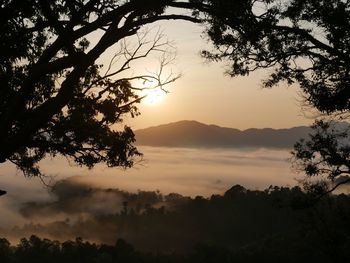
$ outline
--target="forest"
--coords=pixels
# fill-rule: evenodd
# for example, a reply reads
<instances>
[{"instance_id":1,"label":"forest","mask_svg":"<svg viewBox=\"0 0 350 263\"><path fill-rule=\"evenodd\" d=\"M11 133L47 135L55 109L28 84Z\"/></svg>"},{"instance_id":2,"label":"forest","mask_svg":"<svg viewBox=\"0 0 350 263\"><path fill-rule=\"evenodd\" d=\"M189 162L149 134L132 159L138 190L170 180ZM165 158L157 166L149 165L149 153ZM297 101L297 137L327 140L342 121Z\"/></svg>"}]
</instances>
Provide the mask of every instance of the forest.
<instances>
[{"instance_id":1,"label":"forest","mask_svg":"<svg viewBox=\"0 0 350 263\"><path fill-rule=\"evenodd\" d=\"M350 216L349 195L344 194L332 195L320 198L297 187L290 188L272 186L265 190L249 190L236 184L222 195L213 195L208 198L199 196L192 198L173 193L166 195L156 192L146 192L130 193L112 189L102 191L119 191L123 196L123 207L119 212L101 215L97 213L71 221L67 220L44 225L29 225L15 230L27 236L16 244L2 238L0 242L0 254L1 262L307 262L342 262L349 258L350 232L348 225ZM68 203L77 198L92 196L98 189L82 187L80 191L72 191L64 201ZM49 206L58 208L63 197L53 204L29 204L22 212L29 214L33 209L47 211ZM42 237L51 235L61 240L55 241ZM61 187L67 190L67 182L63 182ZM71 237L70 241L64 240L64 236Z\"/></svg>"}]
</instances>

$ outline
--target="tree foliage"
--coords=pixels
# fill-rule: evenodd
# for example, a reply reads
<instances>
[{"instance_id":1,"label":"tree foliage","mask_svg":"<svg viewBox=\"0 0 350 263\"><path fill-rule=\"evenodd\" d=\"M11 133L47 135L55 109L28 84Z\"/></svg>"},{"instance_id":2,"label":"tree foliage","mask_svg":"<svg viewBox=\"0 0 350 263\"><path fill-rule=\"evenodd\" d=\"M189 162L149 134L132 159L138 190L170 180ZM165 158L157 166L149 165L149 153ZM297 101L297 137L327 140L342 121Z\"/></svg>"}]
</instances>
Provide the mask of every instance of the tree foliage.
<instances>
[{"instance_id":1,"label":"tree foliage","mask_svg":"<svg viewBox=\"0 0 350 263\"><path fill-rule=\"evenodd\" d=\"M288 0L284 1L274 0L246 0L236 1L208 1L214 6L216 11L208 16L208 25L207 32L215 47L212 51L203 51L202 55L210 60L224 60L230 63L226 73L232 76L247 75L253 71L260 69L270 69L270 76L262 83L266 87L271 87L283 82L289 85L296 84L302 89L306 104L319 111L323 116L328 114L332 118L340 116L342 120L348 120L350 109L350 30L350 2L339 0ZM324 194L349 181L343 176L348 176L349 166L349 132L331 130L332 123L318 121L313 125L314 130L308 141L299 142L295 145L294 156L295 164L310 177L318 176L318 180L312 179L314 188L323 189ZM323 180L325 177L330 184Z\"/></svg>"},{"instance_id":2,"label":"tree foliage","mask_svg":"<svg viewBox=\"0 0 350 263\"><path fill-rule=\"evenodd\" d=\"M322 112L331 113L337 111L350 111L349 73L350 65L349 48L350 33L348 29L350 25L350 5L349 1L333 0L310 0L306 1L296 0L281 1L273 0L250 0L230 1L221 0L217 1L209 1L219 13L209 16L209 26L207 32L210 38L216 46L213 52L203 51L203 56L213 60L227 60L231 62L231 66L227 69L227 73L232 76L241 75L246 75L257 69L274 68L268 79L263 82L266 87L271 87L284 80L289 84L298 83L305 94L308 102Z\"/></svg>"},{"instance_id":3,"label":"tree foliage","mask_svg":"<svg viewBox=\"0 0 350 263\"><path fill-rule=\"evenodd\" d=\"M348 222L350 214L349 195L330 195L314 205L313 196L297 187L292 188L271 186L263 191L246 189L239 185L235 185L224 194L207 197L198 196L194 198L185 197L175 193L163 196L158 192L124 193L123 198L129 205L118 213L108 210L104 217L96 211L90 214L86 213L78 219L26 225L22 228L16 227L11 231L19 231L15 239L28 236L12 246L4 239L0 239L0 257L3 262L107 262L238 262L348 262L350 255L349 249L350 241ZM89 196L95 191L102 193L121 192L115 189L92 189L87 186L81 186L87 191L72 191L69 197L71 204L75 197ZM55 199L52 203L43 203L43 211L38 215L51 212L47 208L57 202ZM41 237L52 238L56 241L30 236L34 233ZM62 212L67 207L53 205ZM101 202L113 202L110 197ZM89 200L89 206L99 203ZM48 218L56 218L51 214L44 214ZM76 235L82 237L75 239ZM119 238L126 240L129 244ZM308 206L312 202L313 206Z\"/></svg>"},{"instance_id":4,"label":"tree foliage","mask_svg":"<svg viewBox=\"0 0 350 263\"><path fill-rule=\"evenodd\" d=\"M312 126L313 132L308 140L303 139L295 144L293 153L295 166L305 172L309 179L304 180L304 185L307 190L312 192L317 195L322 196L333 191L340 186L350 182L350 144L349 140L350 136L350 126L346 125L341 125L336 123L318 121Z\"/></svg>"},{"instance_id":5,"label":"tree foliage","mask_svg":"<svg viewBox=\"0 0 350 263\"><path fill-rule=\"evenodd\" d=\"M195 8L188 2L179 5L171 0L127 1L117 0L102 1L98 0L57 0L53 1L35 0L9 0L1 2L0 9L1 50L0 55L0 162L11 161L27 175L41 175L37 163L47 155L61 155L73 159L77 164L92 167L99 162L112 166L130 167L140 154L133 144L135 140L132 130L128 127L119 128L124 116L129 115L134 116L139 114L136 105L143 98L137 93L144 85L136 85L135 80L139 83L152 82L154 87L160 87L176 79L171 77L163 78L161 69L158 73L127 77L127 71L135 60L141 59L153 52L167 53L168 43L160 33L150 41L146 39L142 32L144 26L160 20L179 19L198 22L198 19L188 15L180 15L166 12L167 8L173 6L172 12L176 12L176 8ZM113 57L107 70L96 62L105 51L116 43L122 48ZM132 49L126 44L126 39L132 36L137 38L137 45ZM95 43L90 43L89 34L95 34ZM162 59L161 68L168 64L167 59ZM119 60L119 68L112 67Z\"/></svg>"}]
</instances>

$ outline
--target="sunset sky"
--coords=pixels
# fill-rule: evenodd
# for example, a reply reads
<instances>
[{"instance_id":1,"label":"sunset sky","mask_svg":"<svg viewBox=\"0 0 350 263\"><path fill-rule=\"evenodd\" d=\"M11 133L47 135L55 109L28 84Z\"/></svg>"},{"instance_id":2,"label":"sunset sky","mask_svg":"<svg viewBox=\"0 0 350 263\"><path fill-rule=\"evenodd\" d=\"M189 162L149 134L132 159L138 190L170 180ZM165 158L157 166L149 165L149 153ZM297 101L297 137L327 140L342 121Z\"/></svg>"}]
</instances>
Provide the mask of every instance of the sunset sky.
<instances>
[{"instance_id":1,"label":"sunset sky","mask_svg":"<svg viewBox=\"0 0 350 263\"><path fill-rule=\"evenodd\" d=\"M261 80L268 76L268 71L255 72L247 77L238 77L232 78L224 74L226 63L206 62L199 54L200 50L211 46L201 37L203 29L197 25L188 22L170 21L152 25L150 28L156 32L158 25L173 43L177 50L177 57L172 68L183 76L175 82L166 87L169 93L156 103L142 103L139 108L142 114L135 119L127 119L126 123L136 129L182 120L195 120L205 123L228 127L234 127L240 129L269 127L274 128L284 128L309 124L313 121L305 115L301 107L299 91L298 87L289 87L285 84L269 89L262 89ZM155 64L138 65L135 69L155 70L158 66ZM113 52L112 48L102 60L106 62Z\"/></svg>"}]
</instances>

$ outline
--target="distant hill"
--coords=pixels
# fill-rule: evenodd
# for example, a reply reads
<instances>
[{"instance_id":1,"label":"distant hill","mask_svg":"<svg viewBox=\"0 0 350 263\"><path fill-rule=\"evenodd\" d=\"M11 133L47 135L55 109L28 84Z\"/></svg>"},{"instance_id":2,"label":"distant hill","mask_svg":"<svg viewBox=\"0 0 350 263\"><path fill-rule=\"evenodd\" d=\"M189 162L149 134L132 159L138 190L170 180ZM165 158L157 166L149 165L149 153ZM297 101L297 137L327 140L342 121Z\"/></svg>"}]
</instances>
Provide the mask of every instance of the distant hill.
<instances>
[{"instance_id":1,"label":"distant hill","mask_svg":"<svg viewBox=\"0 0 350 263\"><path fill-rule=\"evenodd\" d=\"M135 131L137 143L139 145L168 147L223 148L254 148L258 147L275 148L286 148L291 149L296 141L307 136L311 130L309 127L303 126L286 129L273 129L269 128L261 129L249 129L241 131L237 129L220 127L215 125L209 125L194 121L181 121L158 126L137 130Z\"/></svg>"}]
</instances>

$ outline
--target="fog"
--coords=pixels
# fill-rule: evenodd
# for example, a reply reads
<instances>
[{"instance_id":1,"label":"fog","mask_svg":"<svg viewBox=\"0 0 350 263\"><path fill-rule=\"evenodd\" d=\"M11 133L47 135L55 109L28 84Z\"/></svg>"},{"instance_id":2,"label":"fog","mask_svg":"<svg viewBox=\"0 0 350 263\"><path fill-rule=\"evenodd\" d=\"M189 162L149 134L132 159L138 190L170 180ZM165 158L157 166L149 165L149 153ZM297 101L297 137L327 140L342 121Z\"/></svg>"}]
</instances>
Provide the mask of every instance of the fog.
<instances>
[{"instance_id":1,"label":"fog","mask_svg":"<svg viewBox=\"0 0 350 263\"><path fill-rule=\"evenodd\" d=\"M40 163L46 175L43 181L37 178L26 178L13 166L9 164L2 165L0 169L0 188L9 192L0 198L0 223L3 233L6 229L31 223L38 224L45 224L67 220L76 220L86 217L99 215L105 212L116 213L121 210L126 191L130 192L159 190L162 194L177 193L186 196L194 197L198 195L207 196L214 194L222 194L233 185L238 184L250 189L264 189L271 185L290 186L297 184L296 179L297 175L292 172L288 159L290 155L288 151L261 149L249 149L241 150L167 148L145 147L139 147L144 155L133 168L126 170L118 168L107 168L100 165L91 170L71 165L64 158L54 159L47 159ZM45 185L53 185L57 182L66 187L52 188ZM31 226L30 231L34 231Z\"/></svg>"},{"instance_id":2,"label":"fog","mask_svg":"<svg viewBox=\"0 0 350 263\"><path fill-rule=\"evenodd\" d=\"M289 152L285 150L255 149L236 150L224 149L202 149L147 147L138 147L144 154L143 158L137 162L133 168L125 170L118 168L107 168L100 165L91 170L75 166L62 158L58 158L51 160L47 159L41 163L44 173L50 177L44 179L46 183L56 180L73 176L81 182L92 183L101 187L117 187L124 190L135 191L139 189L146 190L159 190L164 193L175 192L190 196L201 195L206 196L223 191L232 185L238 183L250 188L262 189L270 185L294 185L296 175L292 171L288 160L291 156ZM27 192L31 192L30 196L34 195L35 199L45 197L45 188L38 179L24 179L21 173L12 165L7 164L0 166L0 187L6 190L20 200L27 199Z\"/></svg>"}]
</instances>

